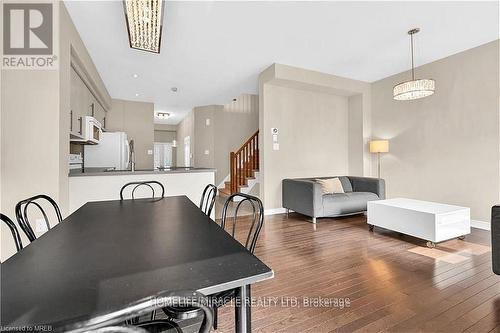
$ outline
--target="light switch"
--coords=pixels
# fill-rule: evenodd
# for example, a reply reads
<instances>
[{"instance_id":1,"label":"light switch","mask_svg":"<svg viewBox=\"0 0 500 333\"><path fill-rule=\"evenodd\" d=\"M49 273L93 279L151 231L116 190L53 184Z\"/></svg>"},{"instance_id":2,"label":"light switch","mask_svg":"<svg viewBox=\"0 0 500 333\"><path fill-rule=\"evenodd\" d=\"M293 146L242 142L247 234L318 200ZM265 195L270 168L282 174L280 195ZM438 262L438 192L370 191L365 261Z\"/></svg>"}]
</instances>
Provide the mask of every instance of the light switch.
<instances>
[{"instance_id":1,"label":"light switch","mask_svg":"<svg viewBox=\"0 0 500 333\"><path fill-rule=\"evenodd\" d=\"M207 118L206 121L206 126L210 126L210 118Z\"/></svg>"},{"instance_id":2,"label":"light switch","mask_svg":"<svg viewBox=\"0 0 500 333\"><path fill-rule=\"evenodd\" d=\"M277 134L273 134L273 142L276 143L278 142L278 135Z\"/></svg>"},{"instance_id":3,"label":"light switch","mask_svg":"<svg viewBox=\"0 0 500 333\"><path fill-rule=\"evenodd\" d=\"M279 149L279 143L273 143L273 150L278 151Z\"/></svg>"},{"instance_id":4,"label":"light switch","mask_svg":"<svg viewBox=\"0 0 500 333\"><path fill-rule=\"evenodd\" d=\"M149 155L153 155L153 150L147 150L147 154Z\"/></svg>"},{"instance_id":5,"label":"light switch","mask_svg":"<svg viewBox=\"0 0 500 333\"><path fill-rule=\"evenodd\" d=\"M205 150L204 153L205 155L209 155L209 150Z\"/></svg>"}]
</instances>

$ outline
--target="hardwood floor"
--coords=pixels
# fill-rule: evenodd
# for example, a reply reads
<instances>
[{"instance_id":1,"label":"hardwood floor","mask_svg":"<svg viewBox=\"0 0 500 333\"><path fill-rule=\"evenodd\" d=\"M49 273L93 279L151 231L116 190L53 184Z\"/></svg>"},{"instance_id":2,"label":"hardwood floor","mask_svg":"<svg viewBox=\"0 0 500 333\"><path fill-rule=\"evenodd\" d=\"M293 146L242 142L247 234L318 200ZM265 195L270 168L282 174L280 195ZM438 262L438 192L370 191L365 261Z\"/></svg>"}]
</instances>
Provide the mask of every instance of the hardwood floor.
<instances>
[{"instance_id":1,"label":"hardwood floor","mask_svg":"<svg viewBox=\"0 0 500 333\"><path fill-rule=\"evenodd\" d=\"M368 231L365 216L361 215L347 218L320 219L316 226L306 221L306 217L292 213L288 219L283 215L266 216L265 223L255 254L275 271L273 279L254 285L251 293L256 304L252 308L252 323L254 332L459 332L499 332L500 318L500 277L492 274L489 232L476 229L464 241L454 240L438 244L436 249L426 249L424 241L378 228L372 233ZM219 327L216 332L234 332L234 309L227 305L219 310ZM306 306L305 301L320 298L333 300L329 306ZM293 306L292 301L296 301L299 306Z\"/></svg>"}]
</instances>

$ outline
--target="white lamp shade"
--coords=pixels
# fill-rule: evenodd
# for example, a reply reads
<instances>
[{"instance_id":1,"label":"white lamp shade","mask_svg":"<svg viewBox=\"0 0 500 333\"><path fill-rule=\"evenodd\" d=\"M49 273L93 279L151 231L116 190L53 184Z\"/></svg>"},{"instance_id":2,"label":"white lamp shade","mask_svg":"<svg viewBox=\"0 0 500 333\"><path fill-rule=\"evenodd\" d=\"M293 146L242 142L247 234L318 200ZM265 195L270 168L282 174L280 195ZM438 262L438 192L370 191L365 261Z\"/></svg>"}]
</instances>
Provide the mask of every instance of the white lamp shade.
<instances>
[{"instance_id":1,"label":"white lamp shade","mask_svg":"<svg viewBox=\"0 0 500 333\"><path fill-rule=\"evenodd\" d=\"M385 153L389 152L389 141L387 140L374 140L369 142L369 149L371 153Z\"/></svg>"}]
</instances>

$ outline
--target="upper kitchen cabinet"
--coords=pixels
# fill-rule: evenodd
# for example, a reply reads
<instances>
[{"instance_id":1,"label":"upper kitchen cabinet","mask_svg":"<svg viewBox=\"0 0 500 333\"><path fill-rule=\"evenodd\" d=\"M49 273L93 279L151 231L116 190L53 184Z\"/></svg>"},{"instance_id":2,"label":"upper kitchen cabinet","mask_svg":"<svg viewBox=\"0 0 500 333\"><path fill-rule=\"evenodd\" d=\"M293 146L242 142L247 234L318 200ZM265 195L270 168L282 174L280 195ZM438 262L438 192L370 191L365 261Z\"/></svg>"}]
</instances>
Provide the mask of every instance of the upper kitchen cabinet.
<instances>
[{"instance_id":1,"label":"upper kitchen cabinet","mask_svg":"<svg viewBox=\"0 0 500 333\"><path fill-rule=\"evenodd\" d=\"M72 66L71 71L70 104L70 132L74 135L81 135L84 116L92 116L100 122L103 128L105 127L106 110L88 87L84 81L74 68Z\"/></svg>"},{"instance_id":2,"label":"upper kitchen cabinet","mask_svg":"<svg viewBox=\"0 0 500 333\"><path fill-rule=\"evenodd\" d=\"M106 128L106 111L99 102L95 101L97 102L94 105L94 117L100 122L102 127L105 128Z\"/></svg>"},{"instance_id":3,"label":"upper kitchen cabinet","mask_svg":"<svg viewBox=\"0 0 500 333\"><path fill-rule=\"evenodd\" d=\"M72 67L71 72L70 102L70 134L78 135L82 135L82 119L86 114L86 110L84 106L86 97L86 88L81 79Z\"/></svg>"}]
</instances>

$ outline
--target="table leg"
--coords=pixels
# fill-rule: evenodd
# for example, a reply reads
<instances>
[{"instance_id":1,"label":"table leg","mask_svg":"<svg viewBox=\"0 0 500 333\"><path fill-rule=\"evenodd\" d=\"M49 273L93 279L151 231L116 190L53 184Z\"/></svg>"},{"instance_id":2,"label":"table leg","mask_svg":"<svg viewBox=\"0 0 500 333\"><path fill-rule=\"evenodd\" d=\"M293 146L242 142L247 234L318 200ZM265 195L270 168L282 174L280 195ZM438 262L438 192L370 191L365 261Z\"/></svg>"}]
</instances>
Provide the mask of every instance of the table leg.
<instances>
[{"instance_id":1,"label":"table leg","mask_svg":"<svg viewBox=\"0 0 500 333\"><path fill-rule=\"evenodd\" d=\"M237 301L235 309L235 333L251 333L251 322L250 291L250 285L246 285L236 289L236 299Z\"/></svg>"}]
</instances>

